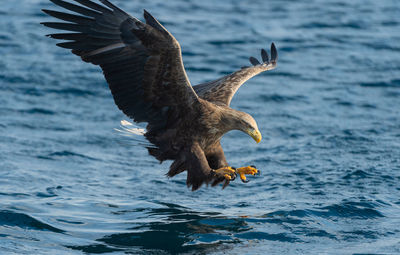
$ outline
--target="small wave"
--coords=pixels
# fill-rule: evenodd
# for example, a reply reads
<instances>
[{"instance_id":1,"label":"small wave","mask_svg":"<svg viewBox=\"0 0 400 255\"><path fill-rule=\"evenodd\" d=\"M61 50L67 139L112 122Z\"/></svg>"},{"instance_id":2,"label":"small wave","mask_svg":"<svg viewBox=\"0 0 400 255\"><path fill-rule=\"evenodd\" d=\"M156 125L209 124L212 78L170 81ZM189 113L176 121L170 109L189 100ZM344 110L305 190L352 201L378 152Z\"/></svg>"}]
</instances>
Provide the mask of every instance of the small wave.
<instances>
[{"instance_id":1,"label":"small wave","mask_svg":"<svg viewBox=\"0 0 400 255\"><path fill-rule=\"evenodd\" d=\"M360 86L365 87L400 87L400 79L393 79L393 80L386 82L382 81L378 82L366 82L360 83Z\"/></svg>"},{"instance_id":2,"label":"small wave","mask_svg":"<svg viewBox=\"0 0 400 255\"><path fill-rule=\"evenodd\" d=\"M4 40L7 41L11 40L11 37L7 35L1 34L0 35L0 40Z\"/></svg>"},{"instance_id":3,"label":"small wave","mask_svg":"<svg viewBox=\"0 0 400 255\"><path fill-rule=\"evenodd\" d=\"M14 226L26 229L33 229L45 231L49 231L59 233L63 233L64 231L60 229L54 227L48 224L42 222L26 214L14 212L13 211L3 210L5 211L0 211L0 225L5 226Z\"/></svg>"},{"instance_id":4,"label":"small wave","mask_svg":"<svg viewBox=\"0 0 400 255\"><path fill-rule=\"evenodd\" d=\"M35 114L50 115L54 115L55 113L55 112L48 110L40 108L32 108L31 109L21 110L18 112L22 113L31 114Z\"/></svg>"},{"instance_id":5,"label":"small wave","mask_svg":"<svg viewBox=\"0 0 400 255\"><path fill-rule=\"evenodd\" d=\"M265 102L267 102L271 101L280 103L282 102L293 101L297 102L298 101L304 101L306 97L304 96L297 95L295 96L289 96L277 94L272 94L268 95L260 95L259 98Z\"/></svg>"},{"instance_id":6,"label":"small wave","mask_svg":"<svg viewBox=\"0 0 400 255\"><path fill-rule=\"evenodd\" d=\"M397 52L400 51L400 47L396 46L394 46L381 42L372 42L374 43L372 43L370 42L361 44L367 47L371 48L375 50L385 50Z\"/></svg>"},{"instance_id":7,"label":"small wave","mask_svg":"<svg viewBox=\"0 0 400 255\"><path fill-rule=\"evenodd\" d=\"M340 204L336 204L320 208L316 210L309 210L315 215L326 218L337 217L355 218L366 219L376 218L385 216L382 213L375 209L373 204L365 202L345 202Z\"/></svg>"},{"instance_id":8,"label":"small wave","mask_svg":"<svg viewBox=\"0 0 400 255\"><path fill-rule=\"evenodd\" d=\"M9 48L20 48L22 47L18 44L14 43L0 43L0 47Z\"/></svg>"},{"instance_id":9,"label":"small wave","mask_svg":"<svg viewBox=\"0 0 400 255\"><path fill-rule=\"evenodd\" d=\"M181 55L186 56L203 56L205 57L209 55L202 53L198 52L200 53L195 52L197 53L189 51L185 51L181 53L183 54Z\"/></svg>"},{"instance_id":10,"label":"small wave","mask_svg":"<svg viewBox=\"0 0 400 255\"><path fill-rule=\"evenodd\" d=\"M57 196L56 191L57 190L63 189L62 188L62 186L58 186L56 187L52 187L46 188L46 192L37 192L36 195L37 197L44 198L55 197Z\"/></svg>"},{"instance_id":11,"label":"small wave","mask_svg":"<svg viewBox=\"0 0 400 255\"><path fill-rule=\"evenodd\" d=\"M88 254L97 254L110 253L115 252L122 251L122 249L111 247L101 244L95 244L91 245L75 246L64 246L67 248L75 250L81 251Z\"/></svg>"},{"instance_id":12,"label":"small wave","mask_svg":"<svg viewBox=\"0 0 400 255\"><path fill-rule=\"evenodd\" d=\"M370 177L371 175L361 170L357 170L355 171L350 173L344 176L343 179L347 180L352 179L362 179Z\"/></svg>"},{"instance_id":13,"label":"small wave","mask_svg":"<svg viewBox=\"0 0 400 255\"><path fill-rule=\"evenodd\" d=\"M377 106L369 103L365 103L361 105L362 108L369 109L377 109Z\"/></svg>"},{"instance_id":14,"label":"small wave","mask_svg":"<svg viewBox=\"0 0 400 255\"><path fill-rule=\"evenodd\" d=\"M73 225L82 225L86 223L79 221L72 221L64 219L55 219L59 222Z\"/></svg>"},{"instance_id":15,"label":"small wave","mask_svg":"<svg viewBox=\"0 0 400 255\"><path fill-rule=\"evenodd\" d=\"M239 238L246 239L255 240L253 239L260 240L278 241L281 242L288 242L292 243L300 241L298 238L292 237L284 233L272 234L271 234L264 232L248 232L240 234L234 235Z\"/></svg>"},{"instance_id":16,"label":"small wave","mask_svg":"<svg viewBox=\"0 0 400 255\"><path fill-rule=\"evenodd\" d=\"M399 26L400 23L396 21L392 20L388 21L385 21L381 22L381 26L382 25L386 27L394 27Z\"/></svg>"},{"instance_id":17,"label":"small wave","mask_svg":"<svg viewBox=\"0 0 400 255\"><path fill-rule=\"evenodd\" d=\"M38 156L38 158L45 159L49 159L54 160L55 158L62 157L76 157L84 159L94 160L98 160L96 158L90 157L82 154L76 153L69 151L58 151L60 152L55 152L51 153L46 156Z\"/></svg>"},{"instance_id":18,"label":"small wave","mask_svg":"<svg viewBox=\"0 0 400 255\"><path fill-rule=\"evenodd\" d=\"M10 84L18 84L23 83L25 84L29 83L29 85L32 81L24 77L22 76L24 75L13 75L9 74L5 75L4 74L0 74L0 80L2 80ZM0 46L2 46L1 43Z\"/></svg>"},{"instance_id":19,"label":"small wave","mask_svg":"<svg viewBox=\"0 0 400 255\"><path fill-rule=\"evenodd\" d=\"M269 213L263 216L264 217L274 219L279 219L281 223L282 222L285 222L297 224L298 224L302 223L298 221L298 218L302 218L307 216L309 215L308 211L299 209L295 209L297 210L293 210L287 211L281 210ZM296 219L296 221L293 221L293 219ZM297 218L292 218L292 217L296 217Z\"/></svg>"},{"instance_id":20,"label":"small wave","mask_svg":"<svg viewBox=\"0 0 400 255\"><path fill-rule=\"evenodd\" d=\"M345 28L360 29L364 29L366 28L365 24L358 22L357 22L353 21L355 22L337 23L330 23L316 22L312 22L300 25L298 28L314 29L327 28Z\"/></svg>"},{"instance_id":21,"label":"small wave","mask_svg":"<svg viewBox=\"0 0 400 255\"><path fill-rule=\"evenodd\" d=\"M375 209L376 205L371 202L345 202L338 204L334 204L329 206L313 209L302 210L300 209L285 211L277 211L269 213L262 217L265 218L270 222L277 223L303 224L306 218L312 216L316 216L326 218L338 217L353 218L362 218L360 219L372 218L385 217L382 213Z\"/></svg>"},{"instance_id":22,"label":"small wave","mask_svg":"<svg viewBox=\"0 0 400 255\"><path fill-rule=\"evenodd\" d=\"M225 45L240 45L249 43L249 41L245 40L214 40L212 41L208 41L209 44L220 46Z\"/></svg>"},{"instance_id":23,"label":"small wave","mask_svg":"<svg viewBox=\"0 0 400 255\"><path fill-rule=\"evenodd\" d=\"M354 104L350 102L346 101L338 101L337 103L336 101L336 105L348 107L350 107L354 106Z\"/></svg>"},{"instance_id":24,"label":"small wave","mask_svg":"<svg viewBox=\"0 0 400 255\"><path fill-rule=\"evenodd\" d=\"M202 67L187 67L186 69L187 71L196 72L207 72L212 73L216 70L210 68Z\"/></svg>"},{"instance_id":25,"label":"small wave","mask_svg":"<svg viewBox=\"0 0 400 255\"><path fill-rule=\"evenodd\" d=\"M64 89L58 89L60 90L53 89L49 89L44 92L51 93L60 94L64 94L76 96L91 96L96 95L96 93L92 91L80 89L74 88L68 88Z\"/></svg>"},{"instance_id":26,"label":"small wave","mask_svg":"<svg viewBox=\"0 0 400 255\"><path fill-rule=\"evenodd\" d=\"M12 192L10 193L0 192L0 196L8 196L12 197L17 198L29 197L30 196L29 194L21 193L12 193Z\"/></svg>"},{"instance_id":27,"label":"small wave","mask_svg":"<svg viewBox=\"0 0 400 255\"><path fill-rule=\"evenodd\" d=\"M267 74L270 76L282 76L288 78L298 79L298 78L300 79L302 77L301 74L300 74L289 72L275 71Z\"/></svg>"},{"instance_id":28,"label":"small wave","mask_svg":"<svg viewBox=\"0 0 400 255\"><path fill-rule=\"evenodd\" d=\"M344 240L349 241L355 241L360 239L360 237L368 239L377 239L379 235L379 233L372 231L359 230L355 231L340 231L341 234L344 238Z\"/></svg>"}]
</instances>

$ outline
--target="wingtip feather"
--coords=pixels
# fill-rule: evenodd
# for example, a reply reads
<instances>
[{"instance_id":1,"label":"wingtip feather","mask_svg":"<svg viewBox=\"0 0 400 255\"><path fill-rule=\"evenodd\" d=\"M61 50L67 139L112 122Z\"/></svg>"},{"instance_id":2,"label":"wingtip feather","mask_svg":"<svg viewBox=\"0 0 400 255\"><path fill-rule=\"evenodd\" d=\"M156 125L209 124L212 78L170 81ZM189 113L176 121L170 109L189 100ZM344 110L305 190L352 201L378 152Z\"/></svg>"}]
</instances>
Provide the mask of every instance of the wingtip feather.
<instances>
[{"instance_id":1,"label":"wingtip feather","mask_svg":"<svg viewBox=\"0 0 400 255\"><path fill-rule=\"evenodd\" d=\"M262 59L264 63L268 63L269 61L269 57L267 51L265 49L261 49L261 53Z\"/></svg>"},{"instance_id":2,"label":"wingtip feather","mask_svg":"<svg viewBox=\"0 0 400 255\"><path fill-rule=\"evenodd\" d=\"M249 60L251 64L255 66L260 65L260 62L255 58L254 57L250 57Z\"/></svg>"},{"instance_id":3,"label":"wingtip feather","mask_svg":"<svg viewBox=\"0 0 400 255\"><path fill-rule=\"evenodd\" d=\"M271 62L276 62L278 58L278 55L276 47L274 43L272 43L271 46Z\"/></svg>"}]
</instances>

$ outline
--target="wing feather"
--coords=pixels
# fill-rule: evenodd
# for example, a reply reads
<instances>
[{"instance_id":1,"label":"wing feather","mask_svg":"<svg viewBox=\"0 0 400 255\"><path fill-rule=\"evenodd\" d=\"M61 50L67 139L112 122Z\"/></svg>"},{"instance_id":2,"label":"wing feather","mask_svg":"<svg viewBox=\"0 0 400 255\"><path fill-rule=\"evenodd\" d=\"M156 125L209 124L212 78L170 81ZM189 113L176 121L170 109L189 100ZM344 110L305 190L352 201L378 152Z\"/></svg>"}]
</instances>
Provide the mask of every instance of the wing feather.
<instances>
[{"instance_id":1,"label":"wing feather","mask_svg":"<svg viewBox=\"0 0 400 255\"><path fill-rule=\"evenodd\" d=\"M49 34L51 38L66 40L68 41L56 44L61 47L71 49L74 54L78 55L85 61L100 66L108 83L116 104L126 115L138 122L147 122L154 127L159 127L169 121L169 116L180 116L177 112L173 113L169 111L186 111L192 107L193 103L197 102L197 96L188 79L184 68L179 43L148 11L143 12L146 24L131 16L107 0L99 0L103 5L95 3L89 0L72 0L81 6L62 0L50 0L55 4L74 13L67 13L50 10L42 10L47 14L65 22L47 22L41 23L48 27L61 30L72 31L69 33Z\"/></svg>"},{"instance_id":2,"label":"wing feather","mask_svg":"<svg viewBox=\"0 0 400 255\"><path fill-rule=\"evenodd\" d=\"M239 88L243 84L248 80L258 74L262 72L274 69L276 67L277 57L278 57L276 48L273 42L271 45L271 60L269 60L268 53L262 48L261 55L263 62L264 63L260 63L255 57L250 57L250 61L253 66L249 67L244 67L240 70L213 81L201 84L194 86L194 89L199 97L214 103L221 104L229 106L232 99L234 95Z\"/></svg>"}]
</instances>

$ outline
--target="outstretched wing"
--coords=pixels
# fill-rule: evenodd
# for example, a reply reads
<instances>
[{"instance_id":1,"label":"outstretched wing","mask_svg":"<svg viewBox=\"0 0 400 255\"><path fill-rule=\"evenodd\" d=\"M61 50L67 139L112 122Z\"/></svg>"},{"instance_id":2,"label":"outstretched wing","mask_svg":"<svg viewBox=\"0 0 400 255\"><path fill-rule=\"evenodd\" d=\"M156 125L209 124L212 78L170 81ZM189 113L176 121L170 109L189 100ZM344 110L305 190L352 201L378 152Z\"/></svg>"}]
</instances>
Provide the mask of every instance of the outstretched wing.
<instances>
[{"instance_id":1,"label":"outstretched wing","mask_svg":"<svg viewBox=\"0 0 400 255\"><path fill-rule=\"evenodd\" d=\"M250 57L250 61L253 66L249 67L244 67L240 70L233 73L225 76L217 80L197 85L193 87L199 97L214 103L221 104L229 106L232 99L234 95L241 85L245 83L246 81L262 72L274 69L276 67L277 57L278 57L276 48L273 42L271 45L271 58L270 60L266 50L262 49L261 52L262 60L262 64L255 57Z\"/></svg>"},{"instance_id":2,"label":"outstretched wing","mask_svg":"<svg viewBox=\"0 0 400 255\"><path fill-rule=\"evenodd\" d=\"M180 46L176 39L154 18L148 12L144 11L146 24L131 16L106 0L100 0L103 5L95 3L89 0L72 0L78 4L58 0L49 0L55 4L73 12L73 14L49 10L42 10L48 14L65 22L46 22L42 24L48 27L63 30L72 31L72 33L51 34L50 37L69 41L56 44L64 48L71 49L73 53L79 56L85 61L101 66L112 93L116 104L126 115L138 122L148 122L152 128L160 128L168 122L168 116L177 116L179 111L187 111L198 99L188 79L183 65Z\"/></svg>"}]
</instances>

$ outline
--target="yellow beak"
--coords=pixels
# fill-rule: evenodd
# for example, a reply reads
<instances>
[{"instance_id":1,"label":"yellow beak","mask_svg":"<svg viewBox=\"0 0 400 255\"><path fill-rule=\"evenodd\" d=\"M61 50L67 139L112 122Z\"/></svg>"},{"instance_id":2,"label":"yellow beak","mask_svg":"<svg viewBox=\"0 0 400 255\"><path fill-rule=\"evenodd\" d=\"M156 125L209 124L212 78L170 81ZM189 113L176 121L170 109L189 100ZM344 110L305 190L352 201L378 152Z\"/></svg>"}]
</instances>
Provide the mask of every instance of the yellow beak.
<instances>
[{"instance_id":1,"label":"yellow beak","mask_svg":"<svg viewBox=\"0 0 400 255\"><path fill-rule=\"evenodd\" d=\"M249 129L247 133L258 143L262 140L262 136L259 130L253 129Z\"/></svg>"}]
</instances>

